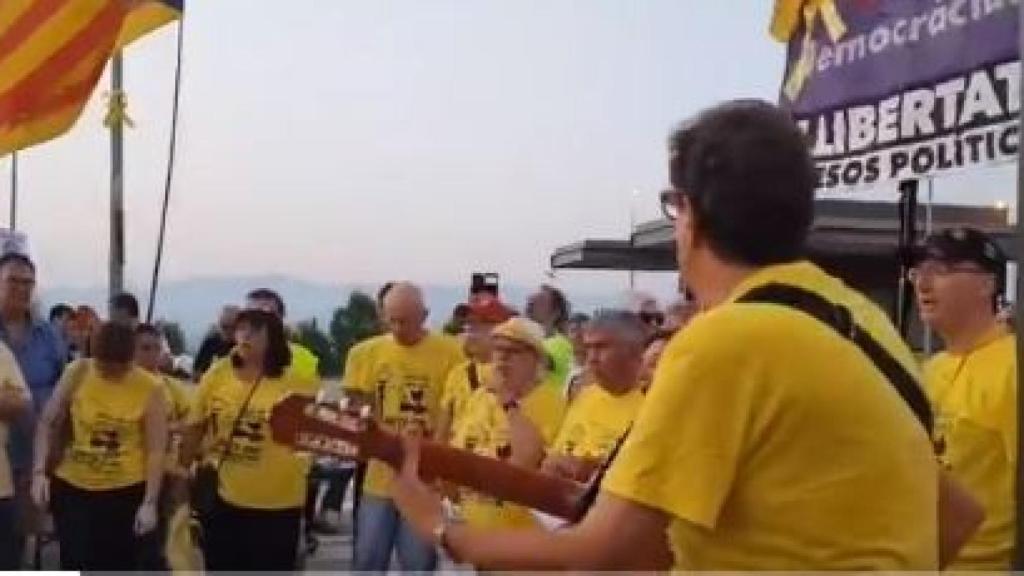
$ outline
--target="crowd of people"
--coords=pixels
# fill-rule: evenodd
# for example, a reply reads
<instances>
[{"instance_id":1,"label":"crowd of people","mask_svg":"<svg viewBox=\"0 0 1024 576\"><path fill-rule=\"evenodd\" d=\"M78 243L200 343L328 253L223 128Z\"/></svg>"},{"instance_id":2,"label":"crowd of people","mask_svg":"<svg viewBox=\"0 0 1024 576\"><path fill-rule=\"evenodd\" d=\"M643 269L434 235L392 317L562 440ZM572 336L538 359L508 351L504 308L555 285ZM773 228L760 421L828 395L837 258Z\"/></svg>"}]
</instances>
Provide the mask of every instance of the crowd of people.
<instances>
[{"instance_id":1,"label":"crowd of people","mask_svg":"<svg viewBox=\"0 0 1024 576\"><path fill-rule=\"evenodd\" d=\"M1016 525L1014 488L1017 451L1015 335L1001 318L1008 260L997 243L980 231L960 228L937 232L921 244L911 274L922 320L941 337L945 350L922 364L877 305L807 259L807 237L813 216L815 176L803 136L783 112L764 102L736 101L709 109L681 127L670 140L670 189L660 197L665 216L675 221L678 259L689 293L664 308L642 296L620 307L579 313L556 286L542 285L517 311L493 289L471 293L442 333L429 330L423 292L411 281L388 282L376 295L381 331L349 349L340 386L346 400L369 406L370 417L403 437L403 465L316 459L275 441L268 426L272 407L290 393L327 401L315 356L289 336L284 299L269 289L252 290L239 306L226 306L198 352L191 381L175 373L159 330L139 321L138 305L129 294L114 298L107 321L87 307L54 306L47 321L32 313L35 265L23 254L0 255L0 438L8 447L0 456L0 569L23 567L26 540L39 542L51 516L62 568L93 570L196 568L170 542L194 543L207 570L294 570L304 534L322 521L321 509L339 509L350 479L355 493L353 569L435 571L441 556L478 569L992 569L1009 569ZM571 524L485 492L419 478L418 467L425 438L586 487L596 495L580 519ZM200 529L189 529L190 509Z\"/></svg>"}]
</instances>

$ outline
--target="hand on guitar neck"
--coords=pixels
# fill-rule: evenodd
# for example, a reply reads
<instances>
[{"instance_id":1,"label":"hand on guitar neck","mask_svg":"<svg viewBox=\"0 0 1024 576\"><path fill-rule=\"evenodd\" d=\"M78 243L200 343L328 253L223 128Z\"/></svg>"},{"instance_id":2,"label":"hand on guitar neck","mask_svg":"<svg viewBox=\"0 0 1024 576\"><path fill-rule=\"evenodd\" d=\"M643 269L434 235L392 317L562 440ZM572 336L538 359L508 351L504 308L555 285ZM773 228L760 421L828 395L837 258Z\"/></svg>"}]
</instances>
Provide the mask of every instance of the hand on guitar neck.
<instances>
[{"instance_id":1,"label":"hand on guitar neck","mask_svg":"<svg viewBox=\"0 0 1024 576\"><path fill-rule=\"evenodd\" d=\"M591 480L602 464L596 460L560 454L551 454L546 457L541 466L541 471L547 474L570 479L580 482L587 482Z\"/></svg>"},{"instance_id":2,"label":"hand on guitar neck","mask_svg":"<svg viewBox=\"0 0 1024 576\"><path fill-rule=\"evenodd\" d=\"M538 471L427 440L418 441L419 453L417 472L420 478L428 482L441 479L505 501L513 502L566 520L576 520L584 513L582 499L588 487L576 481L544 474ZM300 451L323 455L364 460L373 458L387 463L398 471L403 465L405 451L401 435L382 429L371 417L372 409L366 404L356 405L347 402L320 404L307 397L289 395L271 410L270 424L274 440Z\"/></svg>"}]
</instances>

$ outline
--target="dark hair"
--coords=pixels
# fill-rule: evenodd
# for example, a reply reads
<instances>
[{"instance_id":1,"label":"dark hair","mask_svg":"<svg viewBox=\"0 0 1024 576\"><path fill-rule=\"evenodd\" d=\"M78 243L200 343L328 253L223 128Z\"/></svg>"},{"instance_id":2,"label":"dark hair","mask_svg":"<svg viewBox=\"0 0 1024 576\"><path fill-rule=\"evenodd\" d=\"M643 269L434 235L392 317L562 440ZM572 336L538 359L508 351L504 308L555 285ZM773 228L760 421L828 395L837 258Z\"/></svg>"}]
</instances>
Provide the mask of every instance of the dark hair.
<instances>
[{"instance_id":1,"label":"dark hair","mask_svg":"<svg viewBox=\"0 0 1024 576\"><path fill-rule=\"evenodd\" d=\"M36 267L33 261L26 255L16 252L7 252L0 256L0 271L8 265L14 263L23 265L31 269L33 273L36 272Z\"/></svg>"},{"instance_id":2,"label":"dark hair","mask_svg":"<svg viewBox=\"0 0 1024 576\"><path fill-rule=\"evenodd\" d=\"M804 256L806 239L813 219L814 195L816 176L805 137L786 113L770 103L754 100L735 100L706 110L674 133L670 140L670 177L673 187L689 199L696 229L720 258L739 264L764 265L794 261Z\"/></svg>"},{"instance_id":3,"label":"dark hair","mask_svg":"<svg viewBox=\"0 0 1024 576\"><path fill-rule=\"evenodd\" d=\"M569 318L571 311L569 302L562 291L555 287L547 284L544 284L539 288L550 296L554 307L556 316L554 323L560 330L565 324Z\"/></svg>"},{"instance_id":4,"label":"dark hair","mask_svg":"<svg viewBox=\"0 0 1024 576\"><path fill-rule=\"evenodd\" d=\"M135 329L135 336L153 336L158 338L162 338L162 334L159 328L152 324L146 323L140 323Z\"/></svg>"},{"instance_id":5,"label":"dark hair","mask_svg":"<svg viewBox=\"0 0 1024 576\"><path fill-rule=\"evenodd\" d=\"M387 295L395 285L396 282L390 281L383 284L378 291L376 295L376 301L378 308L383 308L383 304L385 299Z\"/></svg>"},{"instance_id":6,"label":"dark hair","mask_svg":"<svg viewBox=\"0 0 1024 576\"><path fill-rule=\"evenodd\" d=\"M455 306L452 313L452 320L464 320L471 314L471 309L469 305L464 303L460 303Z\"/></svg>"},{"instance_id":7,"label":"dark hair","mask_svg":"<svg viewBox=\"0 0 1024 576\"><path fill-rule=\"evenodd\" d=\"M267 337L267 348L263 363L263 370L265 375L272 378L278 378L282 376L285 370L291 363L291 352L286 336L283 322L278 315L261 310L249 309L241 312L237 318L236 328L245 323L255 330L265 329ZM232 363L236 368L241 366L241 358L232 354Z\"/></svg>"},{"instance_id":8,"label":"dark hair","mask_svg":"<svg viewBox=\"0 0 1024 576\"><path fill-rule=\"evenodd\" d=\"M52 306L49 312L49 320L52 322L66 315L73 315L74 311L67 303L59 303L53 306Z\"/></svg>"},{"instance_id":9,"label":"dark hair","mask_svg":"<svg viewBox=\"0 0 1024 576\"><path fill-rule=\"evenodd\" d=\"M133 329L123 324L108 321L102 323L93 335L90 350L93 358L101 362L121 364L131 363L134 358L134 341L135 333Z\"/></svg>"},{"instance_id":10,"label":"dark hair","mask_svg":"<svg viewBox=\"0 0 1024 576\"><path fill-rule=\"evenodd\" d=\"M273 302L279 316L283 319L286 315L286 307L284 302L280 295L276 291L266 288L261 288L250 291L247 295L246 298L250 300L267 300Z\"/></svg>"},{"instance_id":11,"label":"dark hair","mask_svg":"<svg viewBox=\"0 0 1024 576\"><path fill-rule=\"evenodd\" d=\"M132 319L138 319L140 315L139 304L135 296L130 293L124 292L111 297L110 304L112 309L122 311L129 315Z\"/></svg>"}]
</instances>

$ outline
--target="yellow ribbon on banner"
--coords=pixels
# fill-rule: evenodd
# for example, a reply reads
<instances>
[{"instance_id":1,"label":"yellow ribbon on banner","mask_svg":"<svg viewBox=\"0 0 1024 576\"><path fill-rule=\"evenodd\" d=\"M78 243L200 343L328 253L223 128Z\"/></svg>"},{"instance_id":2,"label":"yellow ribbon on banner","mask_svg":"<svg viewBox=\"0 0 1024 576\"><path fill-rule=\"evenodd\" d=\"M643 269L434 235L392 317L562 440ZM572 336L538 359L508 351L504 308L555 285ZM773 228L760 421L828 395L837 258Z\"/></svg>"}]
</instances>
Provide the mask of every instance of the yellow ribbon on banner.
<instances>
[{"instance_id":1,"label":"yellow ribbon on banner","mask_svg":"<svg viewBox=\"0 0 1024 576\"><path fill-rule=\"evenodd\" d=\"M814 68L816 53L813 37L816 23L821 20L831 40L835 43L844 36L847 30L836 6L836 0L777 0L770 29L772 36L781 41L789 41L795 33L802 14L804 30L800 56L790 71L783 88L785 95L793 101L799 94Z\"/></svg>"},{"instance_id":2,"label":"yellow ribbon on banner","mask_svg":"<svg viewBox=\"0 0 1024 576\"><path fill-rule=\"evenodd\" d=\"M116 125L125 125L130 128L134 128L134 123L127 114L127 102L126 95L124 91L119 90L106 94L107 102L107 112L103 122L105 127L112 128Z\"/></svg>"}]
</instances>

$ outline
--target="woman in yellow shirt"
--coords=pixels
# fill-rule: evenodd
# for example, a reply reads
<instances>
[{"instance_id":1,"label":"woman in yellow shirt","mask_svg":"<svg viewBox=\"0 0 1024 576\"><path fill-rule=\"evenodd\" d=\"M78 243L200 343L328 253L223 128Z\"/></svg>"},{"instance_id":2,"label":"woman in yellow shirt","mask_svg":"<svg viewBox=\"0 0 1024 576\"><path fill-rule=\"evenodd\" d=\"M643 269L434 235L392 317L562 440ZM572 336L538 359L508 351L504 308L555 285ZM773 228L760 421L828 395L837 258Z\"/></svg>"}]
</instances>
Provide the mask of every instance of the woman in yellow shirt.
<instances>
[{"instance_id":1,"label":"woman in yellow shirt","mask_svg":"<svg viewBox=\"0 0 1024 576\"><path fill-rule=\"evenodd\" d=\"M134 332L130 327L105 322L94 335L91 347L95 358L75 362L69 366L44 410L36 432L32 495L37 505L44 507L48 504L53 512L60 549L61 568L65 570L134 570L144 546L143 536L153 531L157 521L157 501L162 478L167 437L167 409L165 397L153 377L133 364ZM72 438L61 447L51 431L70 428ZM48 468L50 449L56 450L57 465L52 473Z\"/></svg>"},{"instance_id":2,"label":"woman in yellow shirt","mask_svg":"<svg viewBox=\"0 0 1024 576\"><path fill-rule=\"evenodd\" d=\"M204 374L199 386L182 449L183 461L187 464L199 444L205 447L203 459L216 470L217 495L212 507L202 519L206 569L214 571L240 571L261 570L290 571L295 568L302 509L305 502L309 460L271 439L268 420L271 408L288 394L316 395L315 383L308 378L296 377L290 367L291 355L281 318L271 313L259 310L245 310L238 317L235 336L236 346L229 361L218 363Z\"/></svg>"}]
</instances>

